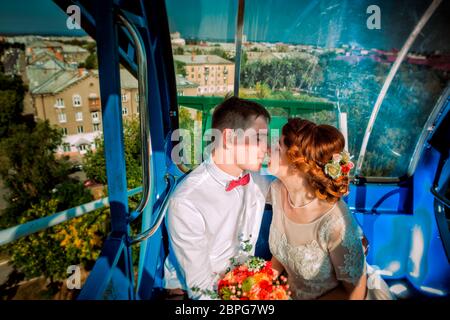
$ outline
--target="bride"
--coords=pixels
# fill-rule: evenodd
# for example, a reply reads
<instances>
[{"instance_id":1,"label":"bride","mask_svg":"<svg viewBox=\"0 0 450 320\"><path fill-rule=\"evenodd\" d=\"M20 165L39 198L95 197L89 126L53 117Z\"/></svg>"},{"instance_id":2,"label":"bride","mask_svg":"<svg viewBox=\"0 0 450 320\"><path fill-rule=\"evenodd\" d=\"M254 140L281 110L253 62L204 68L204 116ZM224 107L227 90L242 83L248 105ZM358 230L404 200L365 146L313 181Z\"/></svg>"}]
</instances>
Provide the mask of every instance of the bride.
<instances>
[{"instance_id":1,"label":"bride","mask_svg":"<svg viewBox=\"0 0 450 320\"><path fill-rule=\"evenodd\" d=\"M347 194L349 189L349 172L353 166L348 153L344 151L345 141L343 135L334 127L327 125L317 125L307 120L293 118L283 127L279 145L272 153L268 168L270 172L278 178L271 185L268 201L272 203L273 215L269 239L273 268L280 273L286 271L293 299L394 299L386 284L380 277L374 282L368 281L368 266L365 260L364 250L360 239L359 226L350 212L345 202L340 199Z\"/></svg>"}]
</instances>

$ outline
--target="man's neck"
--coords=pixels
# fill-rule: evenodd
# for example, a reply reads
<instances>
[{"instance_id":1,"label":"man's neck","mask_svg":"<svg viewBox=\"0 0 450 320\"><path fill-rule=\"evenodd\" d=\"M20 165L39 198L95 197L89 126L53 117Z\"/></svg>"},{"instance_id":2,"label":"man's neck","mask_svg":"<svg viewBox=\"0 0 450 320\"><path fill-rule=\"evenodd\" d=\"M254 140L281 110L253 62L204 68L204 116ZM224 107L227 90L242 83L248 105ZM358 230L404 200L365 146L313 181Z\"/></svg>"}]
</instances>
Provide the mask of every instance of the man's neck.
<instances>
[{"instance_id":1,"label":"man's neck","mask_svg":"<svg viewBox=\"0 0 450 320\"><path fill-rule=\"evenodd\" d=\"M225 163L224 159L226 159L225 155L221 152L217 152L216 150L212 152L212 161L213 159L215 165L221 170L228 174L233 176L238 177L242 174L243 170L233 163Z\"/></svg>"}]
</instances>

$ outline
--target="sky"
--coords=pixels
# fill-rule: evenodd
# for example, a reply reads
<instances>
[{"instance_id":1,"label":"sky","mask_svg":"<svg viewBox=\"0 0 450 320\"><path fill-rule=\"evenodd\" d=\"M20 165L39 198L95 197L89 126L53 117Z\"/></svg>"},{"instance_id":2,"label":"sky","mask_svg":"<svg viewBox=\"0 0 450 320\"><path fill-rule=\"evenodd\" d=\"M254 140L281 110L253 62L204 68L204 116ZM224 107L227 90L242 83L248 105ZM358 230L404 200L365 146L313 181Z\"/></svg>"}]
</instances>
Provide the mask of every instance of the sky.
<instances>
[{"instance_id":1,"label":"sky","mask_svg":"<svg viewBox=\"0 0 450 320\"><path fill-rule=\"evenodd\" d=\"M343 44L353 44L360 47L385 49L400 48L432 0L246 0L244 27L244 32L250 41L284 42L317 45L323 47L337 47ZM233 41L235 32L235 24L238 0L166 0L170 28L172 32L179 31L184 38L193 38L226 41ZM74 31L66 28L66 14L50 0L0 0L0 34L36 34L85 35L83 31ZM450 41L447 34L450 29L450 1L444 1L418 38L413 48L418 51L435 50L450 51ZM369 30L366 26L366 21L370 14L366 13L366 8L372 4L379 5L381 14L381 30Z\"/></svg>"}]
</instances>

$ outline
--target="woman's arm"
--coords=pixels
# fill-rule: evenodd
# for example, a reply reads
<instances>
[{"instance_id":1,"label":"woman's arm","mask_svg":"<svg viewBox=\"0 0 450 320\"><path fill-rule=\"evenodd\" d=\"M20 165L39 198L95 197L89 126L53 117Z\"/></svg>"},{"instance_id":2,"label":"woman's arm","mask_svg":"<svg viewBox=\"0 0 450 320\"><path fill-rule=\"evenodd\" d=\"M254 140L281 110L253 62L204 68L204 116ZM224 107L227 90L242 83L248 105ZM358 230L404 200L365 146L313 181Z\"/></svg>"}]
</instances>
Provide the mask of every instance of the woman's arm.
<instances>
[{"instance_id":1,"label":"woman's arm","mask_svg":"<svg viewBox=\"0 0 450 320\"><path fill-rule=\"evenodd\" d=\"M320 297L319 300L364 300L366 296L366 286L367 278L365 274L363 274L360 279L357 285L355 286L347 282L341 281L339 286L327 293Z\"/></svg>"},{"instance_id":2,"label":"woman's arm","mask_svg":"<svg viewBox=\"0 0 450 320\"><path fill-rule=\"evenodd\" d=\"M271 261L272 263L272 268L278 272L277 276L281 274L284 270L284 268L282 264L273 256L272 257Z\"/></svg>"},{"instance_id":3,"label":"woman's arm","mask_svg":"<svg viewBox=\"0 0 450 320\"><path fill-rule=\"evenodd\" d=\"M342 212L338 212L342 215L332 216L326 232L326 236L328 249L330 260L334 270L336 278L339 281L342 292L338 294L338 299L355 300L365 299L366 293L367 276L364 249L360 236L358 225L351 214L346 210ZM335 296L338 292L330 293L329 299ZM323 298L327 298L327 293Z\"/></svg>"}]
</instances>

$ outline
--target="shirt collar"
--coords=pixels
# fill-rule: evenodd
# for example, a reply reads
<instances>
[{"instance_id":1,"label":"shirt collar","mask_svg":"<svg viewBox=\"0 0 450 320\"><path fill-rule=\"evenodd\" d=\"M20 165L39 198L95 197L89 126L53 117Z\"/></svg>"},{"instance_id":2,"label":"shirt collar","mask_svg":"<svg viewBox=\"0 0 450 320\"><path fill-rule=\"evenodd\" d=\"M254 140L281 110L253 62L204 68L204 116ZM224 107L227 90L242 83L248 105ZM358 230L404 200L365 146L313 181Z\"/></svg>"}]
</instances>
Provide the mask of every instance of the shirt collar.
<instances>
[{"instance_id":1,"label":"shirt collar","mask_svg":"<svg viewBox=\"0 0 450 320\"><path fill-rule=\"evenodd\" d=\"M222 185L226 186L230 181L238 179L244 175L247 173L244 170L239 177L237 177L227 173L218 167L214 162L212 155L209 155L205 162L206 169L213 178Z\"/></svg>"}]
</instances>

